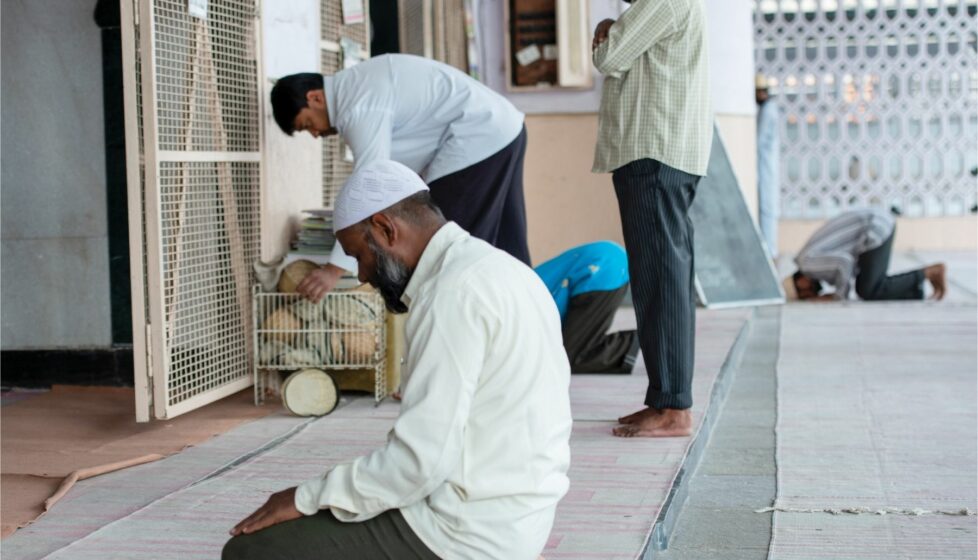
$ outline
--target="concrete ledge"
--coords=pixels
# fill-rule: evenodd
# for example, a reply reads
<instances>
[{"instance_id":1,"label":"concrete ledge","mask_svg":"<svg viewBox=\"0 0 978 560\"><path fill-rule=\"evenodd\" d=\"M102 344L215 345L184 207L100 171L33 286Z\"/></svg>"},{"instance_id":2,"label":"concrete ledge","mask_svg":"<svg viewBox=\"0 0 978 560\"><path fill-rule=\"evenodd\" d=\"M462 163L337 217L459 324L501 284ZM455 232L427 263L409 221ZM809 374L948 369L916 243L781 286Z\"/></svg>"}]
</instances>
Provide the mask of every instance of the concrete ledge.
<instances>
[{"instance_id":1,"label":"concrete ledge","mask_svg":"<svg viewBox=\"0 0 978 560\"><path fill-rule=\"evenodd\" d=\"M741 328L719 372L711 392L710 400L699 428L690 445L667 498L661 509L641 555L644 560L654 559L657 552L666 550L669 545L669 540L678 523L683 508L688 500L690 483L702 459L733 382L737 370L740 366L756 312L755 310Z\"/></svg>"}]
</instances>

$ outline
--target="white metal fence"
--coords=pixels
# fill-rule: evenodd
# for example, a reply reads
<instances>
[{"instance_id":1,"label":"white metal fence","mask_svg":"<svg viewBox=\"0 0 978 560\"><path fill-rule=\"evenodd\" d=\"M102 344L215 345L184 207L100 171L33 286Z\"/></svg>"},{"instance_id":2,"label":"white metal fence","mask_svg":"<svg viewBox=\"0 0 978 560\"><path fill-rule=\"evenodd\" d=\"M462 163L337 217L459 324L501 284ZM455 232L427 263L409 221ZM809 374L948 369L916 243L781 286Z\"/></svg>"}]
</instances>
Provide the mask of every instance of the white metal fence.
<instances>
[{"instance_id":1,"label":"white metal fence","mask_svg":"<svg viewBox=\"0 0 978 560\"><path fill-rule=\"evenodd\" d=\"M968 213L976 203L976 184L972 171L978 164L978 145L976 0L755 0L755 59L759 71L775 79L770 92L781 110L781 162L782 216L789 218L818 218L831 216L847 208L867 206L896 207L909 216L950 216Z\"/></svg>"},{"instance_id":2,"label":"white metal fence","mask_svg":"<svg viewBox=\"0 0 978 560\"><path fill-rule=\"evenodd\" d=\"M130 0L122 3L124 43L128 178L129 182L137 420L170 418L221 398L251 384L250 264L257 256L259 235L260 153L257 14L255 0L213 0L202 18L190 16L185 0Z\"/></svg>"}]
</instances>

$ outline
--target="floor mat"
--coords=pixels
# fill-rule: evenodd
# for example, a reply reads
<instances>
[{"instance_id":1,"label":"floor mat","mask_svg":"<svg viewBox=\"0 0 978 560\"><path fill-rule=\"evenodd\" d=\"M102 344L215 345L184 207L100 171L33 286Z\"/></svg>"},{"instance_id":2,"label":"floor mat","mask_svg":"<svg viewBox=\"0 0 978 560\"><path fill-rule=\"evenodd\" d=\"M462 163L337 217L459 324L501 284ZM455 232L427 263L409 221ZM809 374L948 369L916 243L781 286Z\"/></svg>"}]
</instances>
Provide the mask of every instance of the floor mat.
<instances>
[{"instance_id":1,"label":"floor mat","mask_svg":"<svg viewBox=\"0 0 978 560\"><path fill-rule=\"evenodd\" d=\"M106 520L89 534L55 551L49 558L151 558L183 560L218 557L230 527L263 503L268 494L322 473L330 465L362 455L383 444L400 407L389 401L376 408L370 399L359 399L323 418L304 424L289 438L192 485L183 488L115 520ZM690 438L650 439L621 439L610 437L615 417L640 406L647 382L643 369L630 376L572 376L572 407L575 419L572 441L571 489L558 508L557 519L543 555L549 559L570 558L634 559L641 552L682 460ZM701 313L700 317L696 376L694 380L694 414L698 422L708 401L714 380L749 314L743 310ZM147 472L163 472L184 454L145 467ZM80 508L84 505L77 501L65 505ZM51 537L38 533L38 539Z\"/></svg>"},{"instance_id":2,"label":"floor mat","mask_svg":"<svg viewBox=\"0 0 978 560\"><path fill-rule=\"evenodd\" d=\"M798 304L785 307L779 368L777 442L778 488L770 555L773 560L808 559L975 558L978 439L976 404L976 309L974 305L935 305L923 303L865 304Z\"/></svg>"},{"instance_id":3,"label":"floor mat","mask_svg":"<svg viewBox=\"0 0 978 560\"><path fill-rule=\"evenodd\" d=\"M139 424L135 422L133 388L56 386L50 391L2 406L0 461L2 501L3 537L36 518L44 501L65 476L75 470L126 460L153 453L169 455L222 433L242 423L264 416L278 408L274 403L261 407L254 407L251 389L243 391L204 408L170 420Z\"/></svg>"}]
</instances>

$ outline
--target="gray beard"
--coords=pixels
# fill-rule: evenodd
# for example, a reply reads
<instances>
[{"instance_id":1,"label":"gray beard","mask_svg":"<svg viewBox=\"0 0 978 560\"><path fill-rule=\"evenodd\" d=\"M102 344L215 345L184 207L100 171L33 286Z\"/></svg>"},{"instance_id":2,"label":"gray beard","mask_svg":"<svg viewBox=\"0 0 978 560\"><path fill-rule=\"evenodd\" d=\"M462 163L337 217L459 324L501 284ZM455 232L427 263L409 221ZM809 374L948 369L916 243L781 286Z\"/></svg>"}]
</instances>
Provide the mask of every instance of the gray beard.
<instances>
[{"instance_id":1,"label":"gray beard","mask_svg":"<svg viewBox=\"0 0 978 560\"><path fill-rule=\"evenodd\" d=\"M377 265L373 278L368 278L368 282L378 290L384 299L386 307L391 313L400 314L407 312L408 308L401 299L413 272L404 264L389 254L376 244L373 238L368 233L367 238L367 245L374 254Z\"/></svg>"}]
</instances>

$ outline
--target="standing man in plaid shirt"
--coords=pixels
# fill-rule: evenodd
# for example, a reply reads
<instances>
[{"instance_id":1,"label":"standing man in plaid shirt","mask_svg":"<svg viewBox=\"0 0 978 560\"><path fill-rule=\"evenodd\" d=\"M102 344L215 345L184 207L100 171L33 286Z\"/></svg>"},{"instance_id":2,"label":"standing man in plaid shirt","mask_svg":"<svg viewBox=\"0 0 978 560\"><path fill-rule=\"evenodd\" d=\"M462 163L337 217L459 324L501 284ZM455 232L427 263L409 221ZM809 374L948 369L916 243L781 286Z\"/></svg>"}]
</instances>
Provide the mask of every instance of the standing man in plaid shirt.
<instances>
[{"instance_id":1,"label":"standing man in plaid shirt","mask_svg":"<svg viewBox=\"0 0 978 560\"><path fill-rule=\"evenodd\" d=\"M634 0L618 21L605 20L598 24L592 44L594 65L605 77L599 114L599 130L592 172L611 172L618 199L638 322L638 332L649 377L649 386L645 400L647 408L621 418L613 433L622 437L688 436L692 431L691 394L694 354L695 317L693 251L693 227L688 214L700 178L706 173L712 140L712 117L710 109L704 0Z\"/></svg>"}]
</instances>

